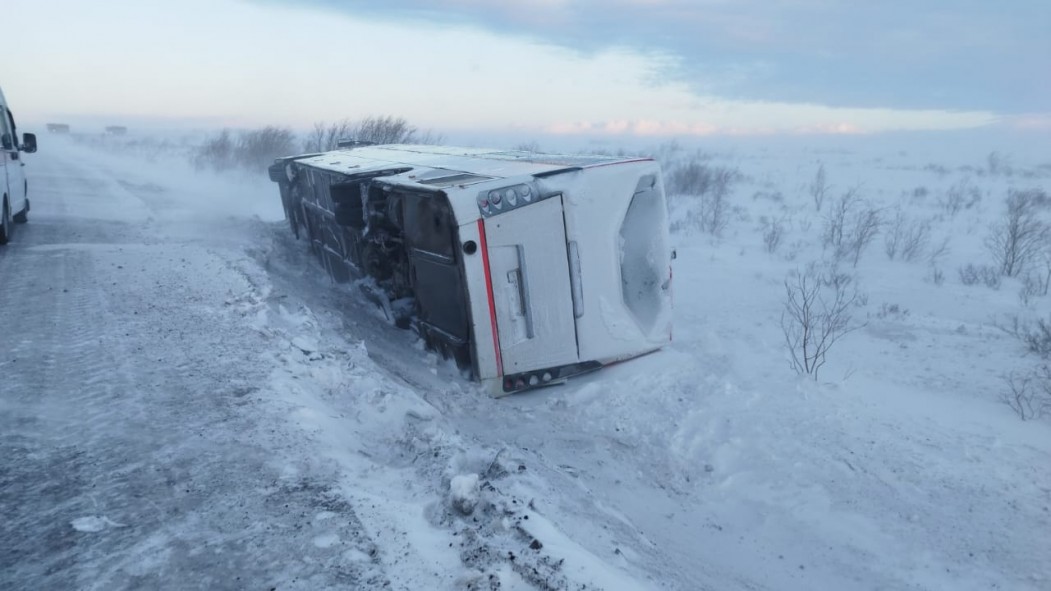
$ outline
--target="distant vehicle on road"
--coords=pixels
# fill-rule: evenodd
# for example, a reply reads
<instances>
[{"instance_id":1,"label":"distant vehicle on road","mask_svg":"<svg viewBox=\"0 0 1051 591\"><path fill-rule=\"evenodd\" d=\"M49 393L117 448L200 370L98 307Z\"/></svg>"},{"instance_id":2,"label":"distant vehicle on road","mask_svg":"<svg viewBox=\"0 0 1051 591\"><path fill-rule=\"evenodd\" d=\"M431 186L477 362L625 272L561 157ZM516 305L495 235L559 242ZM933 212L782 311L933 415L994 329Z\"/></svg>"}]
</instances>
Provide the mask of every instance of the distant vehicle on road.
<instances>
[{"instance_id":1,"label":"distant vehicle on road","mask_svg":"<svg viewBox=\"0 0 1051 591\"><path fill-rule=\"evenodd\" d=\"M108 135L126 135L127 131L127 126L108 126L104 129Z\"/></svg>"},{"instance_id":2,"label":"distant vehicle on road","mask_svg":"<svg viewBox=\"0 0 1051 591\"><path fill-rule=\"evenodd\" d=\"M36 138L34 134L24 133L20 144L14 117L0 88L0 245L8 243L11 237L15 223L26 223L30 209L28 197L28 186L24 171L24 163L20 153L36 152Z\"/></svg>"},{"instance_id":3,"label":"distant vehicle on road","mask_svg":"<svg viewBox=\"0 0 1051 591\"><path fill-rule=\"evenodd\" d=\"M49 123L46 125L48 133L67 134L70 132L70 125L62 123Z\"/></svg>"},{"instance_id":4,"label":"distant vehicle on road","mask_svg":"<svg viewBox=\"0 0 1051 591\"><path fill-rule=\"evenodd\" d=\"M396 325L415 329L430 347L453 359L497 396L564 381L569 377L657 350L671 339L671 260L664 188L659 165L650 158L628 159L417 145L361 146L348 142L345 149L278 159L269 169L270 179L278 183L286 215L296 236L304 236L328 272L338 281L362 278Z\"/></svg>"}]
</instances>

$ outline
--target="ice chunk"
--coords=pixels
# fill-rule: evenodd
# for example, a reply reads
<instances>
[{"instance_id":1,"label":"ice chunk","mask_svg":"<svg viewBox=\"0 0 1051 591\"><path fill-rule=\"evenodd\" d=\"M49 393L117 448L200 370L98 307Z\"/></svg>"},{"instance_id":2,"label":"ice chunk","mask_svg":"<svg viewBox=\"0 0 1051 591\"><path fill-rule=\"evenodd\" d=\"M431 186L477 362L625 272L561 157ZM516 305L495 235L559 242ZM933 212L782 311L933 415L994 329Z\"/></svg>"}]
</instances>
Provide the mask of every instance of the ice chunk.
<instances>
[{"instance_id":1,"label":"ice chunk","mask_svg":"<svg viewBox=\"0 0 1051 591\"><path fill-rule=\"evenodd\" d=\"M450 483L450 502L453 508L465 515L471 514L475 508L478 502L479 492L479 477L477 473L454 476Z\"/></svg>"}]
</instances>

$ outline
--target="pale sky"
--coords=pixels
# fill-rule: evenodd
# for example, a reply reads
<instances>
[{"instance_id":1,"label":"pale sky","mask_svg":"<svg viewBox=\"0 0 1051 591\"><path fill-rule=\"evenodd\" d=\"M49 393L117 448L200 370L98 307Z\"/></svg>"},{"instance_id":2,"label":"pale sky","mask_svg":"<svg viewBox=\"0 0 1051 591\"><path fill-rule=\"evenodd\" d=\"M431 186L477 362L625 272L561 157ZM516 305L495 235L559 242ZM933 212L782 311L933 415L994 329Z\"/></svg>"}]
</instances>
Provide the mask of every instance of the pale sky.
<instances>
[{"instance_id":1,"label":"pale sky","mask_svg":"<svg viewBox=\"0 0 1051 591\"><path fill-rule=\"evenodd\" d=\"M3 3L6 56L0 63L0 83L23 123L59 121L85 125L122 124L196 128L274 124L306 129L314 122L390 114L438 132L659 136L857 133L903 130L967 129L989 125L1051 133L1051 2L1044 0L881 0L873 3L850 0L444 0L335 1L238 0L112 1L35 0Z\"/></svg>"}]
</instances>

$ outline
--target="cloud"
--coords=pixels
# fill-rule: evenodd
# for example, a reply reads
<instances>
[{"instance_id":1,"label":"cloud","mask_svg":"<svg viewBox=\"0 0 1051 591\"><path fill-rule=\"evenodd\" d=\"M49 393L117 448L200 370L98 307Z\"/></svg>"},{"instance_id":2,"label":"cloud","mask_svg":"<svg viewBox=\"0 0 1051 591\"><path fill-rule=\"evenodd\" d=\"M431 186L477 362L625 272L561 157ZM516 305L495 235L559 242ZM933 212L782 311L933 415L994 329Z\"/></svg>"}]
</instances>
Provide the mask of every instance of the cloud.
<instances>
[{"instance_id":1,"label":"cloud","mask_svg":"<svg viewBox=\"0 0 1051 591\"><path fill-rule=\"evenodd\" d=\"M841 109L812 105L801 105L723 102L715 101L679 119L629 119L561 121L542 126L540 131L547 134L570 136L617 136L670 137L796 135L858 135L907 130L947 130L985 127L1000 121L994 114L986 112L902 111L879 109ZM1051 123L1051 119L1029 117L1013 121L1012 127L1021 130L1038 130ZM528 126L519 126L523 130L528 130Z\"/></svg>"},{"instance_id":2,"label":"cloud","mask_svg":"<svg viewBox=\"0 0 1051 591\"><path fill-rule=\"evenodd\" d=\"M381 4L365 0L308 0L308 5L355 15L425 22L436 26L469 24L499 33L519 35L589 53L614 46L675 57L675 64L661 75L686 83L697 92L741 99L820 103L834 106L927 109L989 110L1018 113L1044 110L1051 100L1051 37L1046 31L1051 19L1051 3L1044 0L1016 0L1007 5L978 0L944 2L820 0L524 0L493 3L481 0L389 0ZM284 4L288 0L259 0Z\"/></svg>"},{"instance_id":3,"label":"cloud","mask_svg":"<svg viewBox=\"0 0 1051 591\"><path fill-rule=\"evenodd\" d=\"M16 60L5 71L5 92L21 106L18 116L27 123L71 119L143 125L150 119L173 124L246 127L273 123L307 130L314 122L390 114L405 117L418 126L448 132L625 136L876 133L885 131L966 129L998 124L1020 130L1046 130L1046 105L1011 112L991 107L912 106L916 98L903 91L901 100L838 100L854 83L815 68L812 85L802 73L790 81L805 93L764 82L786 75L785 55L821 55L821 44L786 32L792 23L771 22L768 13L752 18L741 10L756 0L608 0L601 12L593 0L539 0L493 4L479 0L392 1L388 9L346 1L334 9L304 8L289 3L197 0L161 4L116 0L103 6L71 0L43 0L25 5L9 35L12 46L36 47L33 60ZM833 0L768 0L771 10L829 10ZM1004 36L991 25L987 34L967 36L967 42L979 47ZM878 72L854 63L848 73L873 77L873 86L885 84ZM914 52L941 56L940 40L923 47L913 40ZM692 53L670 49L684 42L708 44ZM673 34L680 29L694 31L696 39ZM1044 77L1030 74L1032 84L1046 84ZM755 53L740 59L744 47Z\"/></svg>"},{"instance_id":4,"label":"cloud","mask_svg":"<svg viewBox=\"0 0 1051 591\"><path fill-rule=\"evenodd\" d=\"M1002 122L1009 128L1022 131L1039 132L1051 132L1051 112L1047 113L1025 114L1007 118Z\"/></svg>"}]
</instances>

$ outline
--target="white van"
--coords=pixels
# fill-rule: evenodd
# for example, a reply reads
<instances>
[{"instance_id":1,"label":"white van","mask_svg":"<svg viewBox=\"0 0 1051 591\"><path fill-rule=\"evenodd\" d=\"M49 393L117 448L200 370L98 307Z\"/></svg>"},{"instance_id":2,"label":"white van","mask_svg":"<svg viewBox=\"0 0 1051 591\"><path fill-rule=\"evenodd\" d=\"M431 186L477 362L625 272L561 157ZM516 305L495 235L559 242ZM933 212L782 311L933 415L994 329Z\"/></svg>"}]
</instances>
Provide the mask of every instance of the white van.
<instances>
[{"instance_id":1,"label":"white van","mask_svg":"<svg viewBox=\"0 0 1051 591\"><path fill-rule=\"evenodd\" d=\"M0 245L6 244L10 240L15 223L26 223L30 207L28 196L28 185L23 169L25 164L20 154L36 152L36 136L26 132L19 143L14 116L0 88Z\"/></svg>"},{"instance_id":2,"label":"white van","mask_svg":"<svg viewBox=\"0 0 1051 591\"><path fill-rule=\"evenodd\" d=\"M397 325L415 329L431 347L452 358L497 396L559 382L569 377L659 349L671 339L671 260L664 190L659 165L651 159L550 155L527 152L410 145L353 146L348 149L279 159L269 170L271 180L278 182L287 217L296 236L304 236L328 272L339 282L363 277Z\"/></svg>"}]
</instances>

